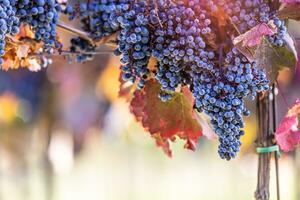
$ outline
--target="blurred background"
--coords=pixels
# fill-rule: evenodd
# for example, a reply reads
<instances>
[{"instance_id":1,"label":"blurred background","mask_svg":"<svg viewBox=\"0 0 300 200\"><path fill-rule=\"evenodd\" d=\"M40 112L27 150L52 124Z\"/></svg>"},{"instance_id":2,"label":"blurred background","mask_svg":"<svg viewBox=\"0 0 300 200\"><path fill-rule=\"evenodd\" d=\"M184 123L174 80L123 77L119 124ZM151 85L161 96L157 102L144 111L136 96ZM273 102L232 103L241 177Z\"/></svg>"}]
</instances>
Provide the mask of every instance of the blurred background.
<instances>
[{"instance_id":1,"label":"blurred background","mask_svg":"<svg viewBox=\"0 0 300 200\"><path fill-rule=\"evenodd\" d=\"M255 102L249 103L249 108L253 111L251 117L247 118L242 150L237 158L229 162L220 159L217 154L217 141L210 141L202 137L195 153L182 148L183 143L178 140L172 147L174 151L173 158L168 158L160 148L156 147L155 142L130 113L128 102L118 97L119 83L119 59L109 54L103 54L96 57L93 61L84 64L68 63L63 57L52 57L53 64L37 72L29 72L26 68L15 71L0 71L0 200L7 200L133 200L180 200L184 199L195 200L245 200L252 199L256 188L257 164L257 156L254 152L254 143L256 136L256 129ZM295 153L283 154L280 159L280 175L282 200L300 200L300 153L298 149ZM300 95L300 68L296 72L282 71L279 78L281 94L277 96L278 100L278 120L282 119L288 108ZM276 200L274 165L272 161L271 178L271 199ZM294 36L300 38L300 25L291 21L290 30ZM62 41L68 41L71 35L60 31Z\"/></svg>"}]
</instances>

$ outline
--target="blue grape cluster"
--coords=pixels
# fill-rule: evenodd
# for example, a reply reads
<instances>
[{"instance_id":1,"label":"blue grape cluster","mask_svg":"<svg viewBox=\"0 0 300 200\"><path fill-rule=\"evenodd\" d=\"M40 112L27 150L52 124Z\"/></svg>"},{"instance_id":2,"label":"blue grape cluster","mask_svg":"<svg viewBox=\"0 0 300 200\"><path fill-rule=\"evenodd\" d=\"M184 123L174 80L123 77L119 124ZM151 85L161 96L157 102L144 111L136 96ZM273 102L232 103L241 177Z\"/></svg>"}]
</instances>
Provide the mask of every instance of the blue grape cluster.
<instances>
[{"instance_id":1,"label":"blue grape cluster","mask_svg":"<svg viewBox=\"0 0 300 200\"><path fill-rule=\"evenodd\" d=\"M285 24L284 20L279 19L275 11L272 11L269 5L269 2L265 0L249 0L237 1L223 0L221 1L216 1L216 3L211 3L211 10L215 10L222 9L230 16L232 22L237 28L240 33L244 33L255 26L261 23L265 23L267 24L272 20L274 25L277 30L275 34L271 36L268 36L268 40L274 45L280 47L284 46L285 44L284 40L284 36L287 32L287 28Z\"/></svg>"},{"instance_id":2,"label":"blue grape cluster","mask_svg":"<svg viewBox=\"0 0 300 200\"><path fill-rule=\"evenodd\" d=\"M176 4L169 2L160 5L158 12L152 9L149 17L152 25L156 27L154 31L153 44L152 55L157 61L157 66L156 79L161 83L161 92L160 97L164 102L172 97L171 93L175 91L180 84L188 84L190 80L186 73L187 71L208 70L213 70L213 65L212 61L215 57L215 53L205 44L205 36L211 33L211 29L210 27L211 21L200 8L198 9L192 9L196 4L190 1L190 6L180 2Z\"/></svg>"},{"instance_id":3,"label":"blue grape cluster","mask_svg":"<svg viewBox=\"0 0 300 200\"><path fill-rule=\"evenodd\" d=\"M162 101L169 101L177 89L185 85L189 87L195 98L195 108L200 112L204 112L210 116L212 125L219 138L220 143L218 152L221 158L229 160L235 157L241 145L240 138L244 133L243 129L244 125L243 116L247 116L251 113L246 109L244 100L247 96L253 101L258 92L269 90L268 82L265 72L255 62L251 62L236 49L232 43L232 38L236 37L239 33L243 33L260 23L267 23L272 19L277 27L278 32L268 39L278 46L285 45L281 41L286 30L285 24L276 17L276 13L270 8L268 0L204 0L175 1L169 0L92 0L86 3L79 3L72 6L68 5L64 11L71 20L79 19L84 30L90 33L92 38L99 39L117 33L115 55L120 56L122 75L123 80L137 83L138 88L142 89L149 78L155 78L161 85L159 97ZM83 50L90 48L89 44L78 38L72 42L74 51L78 48ZM219 14L224 13L230 17L229 22L221 22L226 24L220 24ZM151 56L156 59L155 66L148 67Z\"/></svg>"},{"instance_id":4,"label":"blue grape cluster","mask_svg":"<svg viewBox=\"0 0 300 200\"><path fill-rule=\"evenodd\" d=\"M146 81L148 77L149 71L147 67L151 56L150 43L149 20L145 14L149 11L146 3L142 1L136 3L131 5L126 12L120 13L117 19L120 24L122 28L118 37L118 47L115 52L116 55L121 55L122 72L122 76L123 80L128 81L138 81L138 88L143 88Z\"/></svg>"},{"instance_id":5,"label":"blue grape cluster","mask_svg":"<svg viewBox=\"0 0 300 200\"><path fill-rule=\"evenodd\" d=\"M26 23L32 26L35 33L35 38L44 42L45 48L47 50L53 47L59 47L59 44L56 39L56 28L59 18L59 14L61 10L60 4L55 0L10 0L12 6L13 6L16 13L22 23Z\"/></svg>"},{"instance_id":6,"label":"blue grape cluster","mask_svg":"<svg viewBox=\"0 0 300 200\"><path fill-rule=\"evenodd\" d=\"M253 100L258 92L269 90L268 82L269 83L263 70L259 69L256 63L251 63L235 49L234 49L227 54L225 65L218 69L213 73L207 73L195 74L195 77L193 85L193 93L196 100L195 105L196 109L201 112L203 111L211 117L211 123L216 133L219 137L219 154L221 158L229 160L235 157L241 145L240 138L245 132L241 129L244 127L243 116L247 116L251 113L245 107L244 98L248 96Z\"/></svg>"},{"instance_id":7,"label":"blue grape cluster","mask_svg":"<svg viewBox=\"0 0 300 200\"><path fill-rule=\"evenodd\" d=\"M217 1L217 5L216 3L217 8L220 8L225 10L225 11L230 17L232 21L236 26L241 33L243 33L260 23L268 23L271 18L271 11L267 1L263 0L240 0L236 1L224 0L222 1Z\"/></svg>"},{"instance_id":8,"label":"blue grape cluster","mask_svg":"<svg viewBox=\"0 0 300 200\"><path fill-rule=\"evenodd\" d=\"M91 34L92 37L98 39L111 34L119 30L120 30L120 23L118 19L118 16L129 10L130 5L129 0L92 0L88 2L82 2L74 5L68 4L64 10L64 13L68 15L70 20L80 19L83 30L84 30Z\"/></svg>"},{"instance_id":9,"label":"blue grape cluster","mask_svg":"<svg viewBox=\"0 0 300 200\"><path fill-rule=\"evenodd\" d=\"M150 43L149 21L145 13L149 12L149 8L146 1L140 1L134 2L126 0L94 0L87 3L79 3L74 6L68 5L64 11L68 15L71 20L76 19L80 19L83 29L91 34L91 37L95 39L100 39L113 33L119 31L117 39L118 46L115 51L115 55L121 55L122 75L123 80L128 81L138 81L138 87L142 89L148 77L149 71L147 68L151 54ZM79 56L85 58L86 55ZM86 47L82 46L81 48L90 48ZM85 45L89 45L87 42Z\"/></svg>"},{"instance_id":10,"label":"blue grape cluster","mask_svg":"<svg viewBox=\"0 0 300 200\"><path fill-rule=\"evenodd\" d=\"M19 32L19 20L16 16L15 10L13 8L9 0L0 0L0 66L3 62L3 57L5 53L5 39L7 34L15 34Z\"/></svg>"},{"instance_id":11,"label":"blue grape cluster","mask_svg":"<svg viewBox=\"0 0 300 200\"><path fill-rule=\"evenodd\" d=\"M92 0L88 2L82 2L74 5L68 4L63 11L63 13L68 15L69 19L72 20L79 19L81 23L81 27L84 31L88 32L93 39L100 39L106 36L108 36L120 30L121 29L120 16L129 9L129 5L128 0L118 0L120 1L112 0ZM84 50L90 49L94 47L90 43L83 39L76 38L72 40L71 52L72 51L77 48ZM92 55L83 54L81 55L77 55L77 60L80 62L84 62L93 58ZM73 43L76 41L81 45ZM120 53L116 49L116 54Z\"/></svg>"}]
</instances>

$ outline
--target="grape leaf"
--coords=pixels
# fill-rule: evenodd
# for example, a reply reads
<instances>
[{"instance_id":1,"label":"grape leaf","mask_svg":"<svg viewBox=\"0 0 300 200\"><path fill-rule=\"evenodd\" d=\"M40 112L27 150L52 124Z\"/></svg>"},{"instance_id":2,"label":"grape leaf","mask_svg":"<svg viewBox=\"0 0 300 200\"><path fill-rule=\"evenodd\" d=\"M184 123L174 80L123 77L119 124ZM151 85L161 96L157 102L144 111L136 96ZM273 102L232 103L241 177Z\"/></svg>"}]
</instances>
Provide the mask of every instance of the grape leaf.
<instances>
[{"instance_id":1,"label":"grape leaf","mask_svg":"<svg viewBox=\"0 0 300 200\"><path fill-rule=\"evenodd\" d=\"M265 23L262 23L257 25L248 31L243 34L240 35L233 40L234 45L241 43L242 47L250 47L248 48L254 47L260 44L261 44L263 37L269 35L273 35L274 33L274 32L270 26Z\"/></svg>"},{"instance_id":2,"label":"grape leaf","mask_svg":"<svg viewBox=\"0 0 300 200\"><path fill-rule=\"evenodd\" d=\"M278 16L283 19L289 18L288 19L300 20L300 14L299 9L300 11L300 1L298 0L282 0L282 4L283 3L279 10Z\"/></svg>"},{"instance_id":3,"label":"grape leaf","mask_svg":"<svg viewBox=\"0 0 300 200\"><path fill-rule=\"evenodd\" d=\"M278 144L282 150L286 152L295 149L298 144L300 141L300 131L298 128L298 117L300 113L300 99L298 99L292 108L290 108L288 112L284 118L280 123L275 133L275 138Z\"/></svg>"},{"instance_id":4,"label":"grape leaf","mask_svg":"<svg viewBox=\"0 0 300 200\"><path fill-rule=\"evenodd\" d=\"M269 36L275 33L271 24L262 23L254 27L245 33L235 38L233 41L234 44L239 51L251 61L255 61L262 67L266 70L268 77L271 82L274 82L277 78L279 71L286 67L293 71L295 70L296 65L298 58L294 40L292 38L288 33L285 34L283 39L286 45L282 47L278 47L274 46L269 42L265 36Z\"/></svg>"},{"instance_id":5,"label":"grape leaf","mask_svg":"<svg viewBox=\"0 0 300 200\"><path fill-rule=\"evenodd\" d=\"M21 67L25 67L29 69L31 71L39 71L41 68L41 62L40 58L38 58L30 57L29 54L33 54L38 53L38 52L42 46L42 43L35 40L34 39L34 34L30 27L28 25L24 25L22 24L20 28L20 32L16 35L13 37L7 37L6 40L5 53L3 57L4 61L3 65L1 67L2 70L17 69Z\"/></svg>"},{"instance_id":6,"label":"grape leaf","mask_svg":"<svg viewBox=\"0 0 300 200\"><path fill-rule=\"evenodd\" d=\"M175 93L173 98L167 102L163 102L157 97L161 86L153 79L147 82L143 90L135 90L134 97L131 102L131 112L135 115L136 119L142 123L143 127L147 129L155 140L157 145L163 148L164 152L169 156L172 157L172 152L170 148L170 142L175 140L176 136L178 136L182 139L186 140L185 148L194 150L198 141L202 134L202 130L196 118L195 112L193 108L192 99L193 99L192 95L187 88L183 88L182 93Z\"/></svg>"},{"instance_id":7,"label":"grape leaf","mask_svg":"<svg viewBox=\"0 0 300 200\"><path fill-rule=\"evenodd\" d=\"M280 70L284 69L286 67L292 71L294 71L296 66L297 61L298 59L294 41L288 33L287 33L284 38L286 45L282 47L278 47L274 46L265 38L264 38L262 43L255 49L254 54L254 60L256 60L259 66L264 68L266 70L268 77L271 82L273 82L276 80Z\"/></svg>"}]
</instances>

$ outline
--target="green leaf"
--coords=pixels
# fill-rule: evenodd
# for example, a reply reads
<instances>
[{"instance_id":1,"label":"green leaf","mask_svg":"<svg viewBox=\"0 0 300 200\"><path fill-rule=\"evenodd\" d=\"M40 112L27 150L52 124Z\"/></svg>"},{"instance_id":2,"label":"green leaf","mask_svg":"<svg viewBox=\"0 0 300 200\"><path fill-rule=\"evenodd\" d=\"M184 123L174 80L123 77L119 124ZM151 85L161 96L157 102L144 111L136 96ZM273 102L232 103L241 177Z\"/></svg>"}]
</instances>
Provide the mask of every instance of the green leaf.
<instances>
[{"instance_id":1,"label":"green leaf","mask_svg":"<svg viewBox=\"0 0 300 200\"><path fill-rule=\"evenodd\" d=\"M156 80L152 79L147 82L143 90L135 90L134 97L131 102L131 110L137 120L141 122L144 128L148 130L153 138L155 139L158 146L162 147L164 151L167 155L171 156L172 152L170 148L170 142L175 140L176 136L186 141L185 147L189 149L194 150L199 139L202 135L202 130L200 125L197 120L196 114L193 108L193 98L191 92L185 87L181 93L174 93L174 97L168 102L162 102L158 97L160 89L160 84Z\"/></svg>"},{"instance_id":2,"label":"green leaf","mask_svg":"<svg viewBox=\"0 0 300 200\"><path fill-rule=\"evenodd\" d=\"M279 47L273 46L265 37L261 45L258 46L255 51L254 56L254 60L256 60L259 66L265 69L267 73L268 77L271 82L273 82L276 80L280 70L284 69L285 67L291 69L289 70L293 71L295 70L296 64L298 59L294 41L289 34L286 34L284 38L286 45L282 47Z\"/></svg>"}]
</instances>

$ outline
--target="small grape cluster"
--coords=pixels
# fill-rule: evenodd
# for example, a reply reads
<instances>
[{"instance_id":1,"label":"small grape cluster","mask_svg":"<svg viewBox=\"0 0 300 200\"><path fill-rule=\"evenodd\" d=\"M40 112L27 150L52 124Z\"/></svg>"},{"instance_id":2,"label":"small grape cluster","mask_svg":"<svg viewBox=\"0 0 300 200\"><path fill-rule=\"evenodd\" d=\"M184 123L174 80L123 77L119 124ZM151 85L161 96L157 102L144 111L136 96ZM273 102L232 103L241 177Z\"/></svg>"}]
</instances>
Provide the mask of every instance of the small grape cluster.
<instances>
[{"instance_id":1,"label":"small grape cluster","mask_svg":"<svg viewBox=\"0 0 300 200\"><path fill-rule=\"evenodd\" d=\"M272 16L272 13L269 6L268 7L268 2L264 0L243 0L233 1L227 0L223 0L221 1L216 1L214 5L216 10L216 8L220 8L224 9L224 10L231 19L238 29L239 32L243 33L260 23L268 23Z\"/></svg>"},{"instance_id":2,"label":"small grape cluster","mask_svg":"<svg viewBox=\"0 0 300 200\"><path fill-rule=\"evenodd\" d=\"M14 10L12 5L10 1L8 0L0 0L0 57L1 57L5 54L5 39L7 34L15 34L19 32L19 20L16 16L15 10ZM3 62L3 59L1 58L0 59L0 66Z\"/></svg>"},{"instance_id":3,"label":"small grape cluster","mask_svg":"<svg viewBox=\"0 0 300 200\"><path fill-rule=\"evenodd\" d=\"M243 33L247 31L260 23L268 23L272 20L274 25L277 30L272 36L268 36L268 40L275 46L281 47L285 44L284 37L287 32L287 28L285 24L284 20L279 19L275 11L272 11L269 6L267 1L263 0L254 0L234 1L225 0L221 1L217 1L216 4L212 3L211 5L215 6L214 9L217 9L217 7L222 7L229 16L231 20L235 25L240 33Z\"/></svg>"},{"instance_id":4,"label":"small grape cluster","mask_svg":"<svg viewBox=\"0 0 300 200\"><path fill-rule=\"evenodd\" d=\"M82 28L91 34L92 38L96 39L100 39L113 33L120 31L118 38L118 46L115 51L115 55L121 55L122 71L122 78L127 81L134 81L138 80L138 87L141 88L144 86L149 71L147 68L151 54L150 45L150 37L148 28L149 22L148 17L144 15L147 13L149 8L145 1L139 1L135 3L125 0L114 1L112 0L105 1L101 0L95 0L88 3L81 3L74 6L68 5L67 6L64 12L69 15L70 20L79 18L82 23ZM81 58L86 58L86 56L82 54ZM84 43L85 45L89 45L88 43ZM80 48L90 48L88 47L82 47ZM80 60L84 62L84 59Z\"/></svg>"},{"instance_id":5,"label":"small grape cluster","mask_svg":"<svg viewBox=\"0 0 300 200\"><path fill-rule=\"evenodd\" d=\"M279 17L274 17L273 22L276 28L277 28L277 32L273 35L268 38L270 42L274 45L278 47L281 47L286 44L285 43L284 39L286 32L287 34L287 29L285 25L285 21L278 18Z\"/></svg>"},{"instance_id":6,"label":"small grape cluster","mask_svg":"<svg viewBox=\"0 0 300 200\"><path fill-rule=\"evenodd\" d=\"M14 8L18 17L22 23L26 23L32 26L32 27L35 32L35 38L44 42L45 48L47 50L54 46L58 47L59 45L56 39L56 28L59 18L59 14L61 10L60 4L55 0L10 0L11 4Z\"/></svg>"},{"instance_id":7,"label":"small grape cluster","mask_svg":"<svg viewBox=\"0 0 300 200\"><path fill-rule=\"evenodd\" d=\"M82 2L74 5L68 4L63 11L63 13L68 15L70 20L80 19L81 23L82 29L90 34L93 39L100 39L106 36L108 36L120 30L121 28L121 23L120 21L123 13L129 10L129 5L128 0L93 0L89 2ZM78 55L77 58L78 61L83 62L87 61L93 58L93 56L84 54L82 55ZM92 45L86 41L84 43L84 39L79 39L81 40L80 45L80 49L91 49ZM74 49L74 43L70 50ZM116 51L117 54L120 51ZM78 38L74 40L78 40Z\"/></svg>"},{"instance_id":8,"label":"small grape cluster","mask_svg":"<svg viewBox=\"0 0 300 200\"><path fill-rule=\"evenodd\" d=\"M86 61L94 59L93 58L93 54L90 54L86 52L91 52L95 51L96 46L92 45L89 41L84 39L80 37L76 37L78 38L72 38L71 40L71 44L70 51L76 54L76 60L78 63L82 63Z\"/></svg>"}]
</instances>

